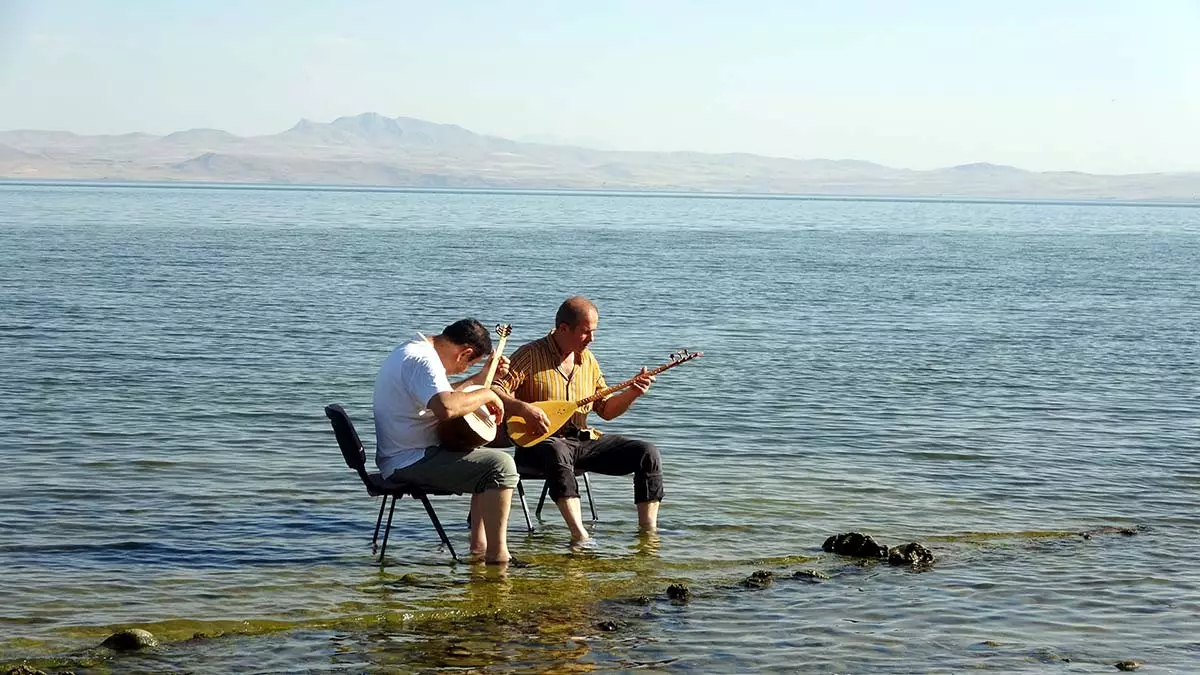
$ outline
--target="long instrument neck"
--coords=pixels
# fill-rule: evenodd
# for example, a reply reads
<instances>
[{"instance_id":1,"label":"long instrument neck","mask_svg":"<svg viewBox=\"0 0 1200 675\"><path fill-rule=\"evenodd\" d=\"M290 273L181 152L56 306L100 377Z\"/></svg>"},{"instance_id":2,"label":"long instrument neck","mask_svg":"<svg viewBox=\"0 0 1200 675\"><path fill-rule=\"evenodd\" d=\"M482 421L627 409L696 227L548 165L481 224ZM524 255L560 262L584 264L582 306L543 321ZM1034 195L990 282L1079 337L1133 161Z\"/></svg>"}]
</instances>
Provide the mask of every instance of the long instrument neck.
<instances>
[{"instance_id":1,"label":"long instrument neck","mask_svg":"<svg viewBox=\"0 0 1200 675\"><path fill-rule=\"evenodd\" d=\"M495 357L491 359L483 387L485 389L490 388L499 363L499 357L502 356L506 345L507 336L502 336L495 351Z\"/></svg>"},{"instance_id":2,"label":"long instrument neck","mask_svg":"<svg viewBox=\"0 0 1200 675\"><path fill-rule=\"evenodd\" d=\"M599 400L613 393L631 386L637 378L636 376L625 381L597 392L591 396L575 401L576 406L584 406ZM650 375L657 375L685 361L672 361L647 372Z\"/></svg>"}]
</instances>

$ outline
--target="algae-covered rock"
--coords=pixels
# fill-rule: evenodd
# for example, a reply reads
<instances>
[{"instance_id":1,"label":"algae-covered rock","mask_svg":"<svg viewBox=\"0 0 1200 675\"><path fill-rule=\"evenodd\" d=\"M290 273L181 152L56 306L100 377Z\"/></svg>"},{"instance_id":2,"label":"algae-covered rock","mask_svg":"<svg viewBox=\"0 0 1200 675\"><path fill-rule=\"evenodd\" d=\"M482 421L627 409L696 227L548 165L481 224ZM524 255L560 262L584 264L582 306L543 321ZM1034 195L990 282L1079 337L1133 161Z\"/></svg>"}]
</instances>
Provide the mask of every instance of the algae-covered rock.
<instances>
[{"instance_id":1,"label":"algae-covered rock","mask_svg":"<svg viewBox=\"0 0 1200 675\"><path fill-rule=\"evenodd\" d=\"M670 584L667 589L667 595L670 599L682 602L686 602L690 600L692 596L690 589L684 584Z\"/></svg>"},{"instance_id":2,"label":"algae-covered rock","mask_svg":"<svg viewBox=\"0 0 1200 675\"><path fill-rule=\"evenodd\" d=\"M809 570L801 570L794 573L792 577L798 579L812 583L819 583L830 580L830 576L817 570L807 569Z\"/></svg>"},{"instance_id":3,"label":"algae-covered rock","mask_svg":"<svg viewBox=\"0 0 1200 675\"><path fill-rule=\"evenodd\" d=\"M754 572L740 583L742 586L750 589L762 589L772 585L774 582L775 576L773 572L763 570L759 570Z\"/></svg>"},{"instance_id":4,"label":"algae-covered rock","mask_svg":"<svg viewBox=\"0 0 1200 675\"><path fill-rule=\"evenodd\" d=\"M146 648L155 647L159 644L157 639L150 632L140 629L126 629L113 634L104 640L100 646L109 648L118 651L132 651Z\"/></svg>"},{"instance_id":5,"label":"algae-covered rock","mask_svg":"<svg viewBox=\"0 0 1200 675\"><path fill-rule=\"evenodd\" d=\"M822 546L823 550L843 555L870 558L885 558L889 555L887 547L877 542L873 537L857 532L852 532L834 535L826 539Z\"/></svg>"},{"instance_id":6,"label":"algae-covered rock","mask_svg":"<svg viewBox=\"0 0 1200 675\"><path fill-rule=\"evenodd\" d=\"M922 545L915 542L893 547L888 552L888 560L890 564L900 566L911 566L921 568L926 568L933 565L935 561L935 555Z\"/></svg>"},{"instance_id":7,"label":"algae-covered rock","mask_svg":"<svg viewBox=\"0 0 1200 675\"><path fill-rule=\"evenodd\" d=\"M6 675L46 675L46 673L27 664L22 663L9 669L6 673Z\"/></svg>"}]
</instances>

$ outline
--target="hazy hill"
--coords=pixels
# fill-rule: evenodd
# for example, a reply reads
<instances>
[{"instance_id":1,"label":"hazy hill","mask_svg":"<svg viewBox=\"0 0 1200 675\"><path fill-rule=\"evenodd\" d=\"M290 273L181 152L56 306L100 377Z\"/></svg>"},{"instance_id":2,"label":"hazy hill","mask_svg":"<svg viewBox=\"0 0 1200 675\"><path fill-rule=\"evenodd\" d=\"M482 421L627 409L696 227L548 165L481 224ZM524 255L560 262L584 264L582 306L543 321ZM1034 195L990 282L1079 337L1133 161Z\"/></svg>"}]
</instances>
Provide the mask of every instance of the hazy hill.
<instances>
[{"instance_id":1,"label":"hazy hill","mask_svg":"<svg viewBox=\"0 0 1200 675\"><path fill-rule=\"evenodd\" d=\"M858 160L791 159L742 153L712 154L693 152L630 152L520 141L478 134L461 127L408 118L366 113L324 123L303 119L291 128L272 135L240 137L218 129L191 129L160 136L138 133L89 137L61 131L23 130L0 132L0 178L244 182L365 185L656 190L844 195L1104 199L1200 201L1200 173L1097 175L1074 172L1030 172L1015 167L981 163L924 171L893 168Z\"/></svg>"}]
</instances>

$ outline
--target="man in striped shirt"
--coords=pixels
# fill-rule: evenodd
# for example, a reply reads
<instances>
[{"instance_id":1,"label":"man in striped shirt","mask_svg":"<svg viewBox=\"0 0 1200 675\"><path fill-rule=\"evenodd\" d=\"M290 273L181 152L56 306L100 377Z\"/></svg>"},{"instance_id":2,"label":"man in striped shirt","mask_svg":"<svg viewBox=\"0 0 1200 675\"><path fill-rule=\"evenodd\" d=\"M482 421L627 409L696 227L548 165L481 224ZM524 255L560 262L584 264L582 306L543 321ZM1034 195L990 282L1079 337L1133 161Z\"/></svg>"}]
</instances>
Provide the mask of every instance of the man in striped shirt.
<instances>
[{"instance_id":1,"label":"man in striped shirt","mask_svg":"<svg viewBox=\"0 0 1200 675\"><path fill-rule=\"evenodd\" d=\"M601 399L577 411L563 428L546 440L527 448L517 447L515 459L518 466L537 467L546 477L551 495L571 532L573 544L589 539L582 521L576 473L591 472L609 475L634 475L634 494L641 531L656 530L659 504L663 496L660 453L652 443L614 434L603 434L587 426L587 414L593 410L603 419L610 420L622 415L635 400L647 392L655 378L643 368L630 388ZM496 380L493 386L505 404L505 416L519 415L529 422L531 429L539 435L549 429L549 421L544 413L529 403L548 400L581 400L607 387L599 365L589 348L598 324L598 312L592 301L577 295L562 303L556 315L556 328L545 337L522 346L512 356L508 374Z\"/></svg>"}]
</instances>

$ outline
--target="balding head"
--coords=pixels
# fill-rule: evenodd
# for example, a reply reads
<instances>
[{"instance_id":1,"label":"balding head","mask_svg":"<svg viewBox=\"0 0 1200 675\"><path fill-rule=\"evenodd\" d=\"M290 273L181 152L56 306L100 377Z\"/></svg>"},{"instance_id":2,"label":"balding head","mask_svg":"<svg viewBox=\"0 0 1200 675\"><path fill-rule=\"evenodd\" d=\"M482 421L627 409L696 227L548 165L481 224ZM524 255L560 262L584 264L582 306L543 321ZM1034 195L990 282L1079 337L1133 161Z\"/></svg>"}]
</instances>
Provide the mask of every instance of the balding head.
<instances>
[{"instance_id":1,"label":"balding head","mask_svg":"<svg viewBox=\"0 0 1200 675\"><path fill-rule=\"evenodd\" d=\"M593 302L582 296L574 296L563 302L556 315L556 326L553 335L560 354L574 353L578 356L592 343L598 323L598 312Z\"/></svg>"},{"instance_id":2,"label":"balding head","mask_svg":"<svg viewBox=\"0 0 1200 675\"><path fill-rule=\"evenodd\" d=\"M564 301L560 306L556 314L555 325L559 327L565 324L570 328L578 327L582 323L589 321L593 315L598 316L598 310L593 302L583 296L573 296Z\"/></svg>"}]
</instances>

